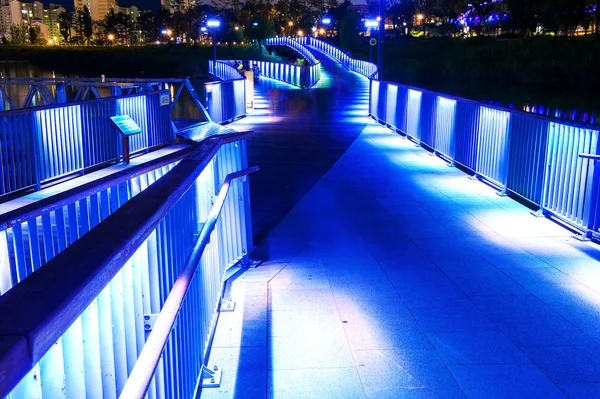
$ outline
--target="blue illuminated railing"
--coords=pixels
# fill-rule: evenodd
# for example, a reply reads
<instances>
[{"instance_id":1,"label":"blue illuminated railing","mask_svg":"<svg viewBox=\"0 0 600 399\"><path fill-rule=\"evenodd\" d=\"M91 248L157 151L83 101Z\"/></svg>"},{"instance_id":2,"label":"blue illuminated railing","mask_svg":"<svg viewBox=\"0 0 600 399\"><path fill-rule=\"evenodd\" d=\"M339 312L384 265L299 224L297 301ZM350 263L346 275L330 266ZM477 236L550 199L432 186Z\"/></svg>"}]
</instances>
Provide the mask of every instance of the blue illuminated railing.
<instances>
[{"instance_id":1,"label":"blue illuminated railing","mask_svg":"<svg viewBox=\"0 0 600 399\"><path fill-rule=\"evenodd\" d=\"M277 80L302 88L309 88L315 85L320 80L320 63L306 67L290 64L249 60L250 65L257 64L260 69L260 75Z\"/></svg>"},{"instance_id":2,"label":"blue illuminated railing","mask_svg":"<svg viewBox=\"0 0 600 399\"><path fill-rule=\"evenodd\" d=\"M205 83L207 111L210 115L213 122L222 124L236 120L246 115L246 79L230 80Z\"/></svg>"},{"instance_id":3,"label":"blue illuminated railing","mask_svg":"<svg viewBox=\"0 0 600 399\"><path fill-rule=\"evenodd\" d=\"M401 132L415 141L431 149L441 157L474 172L476 176L499 188L502 193L513 193L540 207L542 213L556 217L589 235L600 232L600 207L598 199L600 173L591 158L579 157L579 153L599 154L598 127L559 121L546 117L489 105L403 85L372 79L370 83L370 115L390 128Z\"/></svg>"},{"instance_id":4,"label":"blue illuminated railing","mask_svg":"<svg viewBox=\"0 0 600 399\"><path fill-rule=\"evenodd\" d=\"M265 45L274 46L286 46L294 50L307 60L309 64L314 65L320 63L317 59L311 52L308 48L301 43L295 39L286 37L277 37L275 38L270 38L265 40Z\"/></svg>"},{"instance_id":5,"label":"blue illuminated railing","mask_svg":"<svg viewBox=\"0 0 600 399\"><path fill-rule=\"evenodd\" d=\"M60 224L56 214L41 217L51 220L49 229L58 229L58 240L69 240L73 226L84 224L86 233L53 256L27 278L0 297L0 309L4 317L0 320L0 396L53 398L58 397L117 397L125 385L148 336L156 325L157 318L211 211L213 199L226 176L247 168L245 136L230 135L210 138L199 144L192 153L148 187L137 187L141 192L119 207L107 218L102 213L102 202L113 203L129 196L118 189L96 196L96 203L85 198L68 207L70 229ZM148 391L148 398L190 398L195 393L216 316L226 268L245 260L252 248L248 180L233 181L223 205L223 210L201 259L198 272L194 276ZM28 227L40 222L34 218L27 221ZM126 184L137 185L135 178ZM79 212L75 218L71 218L71 212ZM38 234L29 234L30 240Z\"/></svg>"},{"instance_id":6,"label":"blue illuminated railing","mask_svg":"<svg viewBox=\"0 0 600 399\"><path fill-rule=\"evenodd\" d=\"M216 69L213 60L209 60L209 73L221 80L229 80L244 79L243 73L237 70L231 61L217 60L216 65Z\"/></svg>"},{"instance_id":7,"label":"blue illuminated railing","mask_svg":"<svg viewBox=\"0 0 600 399\"><path fill-rule=\"evenodd\" d=\"M363 75L369 78L378 78L378 70L376 65L362 60L354 59L339 49L323 41L312 37L308 38L295 38L294 40L306 46L312 47L323 52L339 62L349 70Z\"/></svg>"},{"instance_id":8,"label":"blue illuminated railing","mask_svg":"<svg viewBox=\"0 0 600 399\"><path fill-rule=\"evenodd\" d=\"M85 101L73 104L63 104L10 111L0 112L0 140L2 144L0 155L0 164L2 168L2 178L0 182L0 196L29 188L39 189L42 184L96 167L109 162L117 161L122 154L121 140L110 120L111 116L127 114L142 128L142 133L129 138L130 151L134 153L169 144L174 138L171 123L170 93L166 91L157 92Z\"/></svg>"}]
</instances>

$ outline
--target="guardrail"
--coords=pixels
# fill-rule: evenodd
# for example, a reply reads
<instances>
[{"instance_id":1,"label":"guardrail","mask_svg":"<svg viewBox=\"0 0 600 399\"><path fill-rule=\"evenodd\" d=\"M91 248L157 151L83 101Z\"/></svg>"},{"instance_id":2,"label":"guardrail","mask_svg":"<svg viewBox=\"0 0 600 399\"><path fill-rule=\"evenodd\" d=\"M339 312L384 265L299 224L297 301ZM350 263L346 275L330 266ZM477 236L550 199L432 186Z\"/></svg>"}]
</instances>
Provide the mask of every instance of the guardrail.
<instances>
[{"instance_id":1,"label":"guardrail","mask_svg":"<svg viewBox=\"0 0 600 399\"><path fill-rule=\"evenodd\" d=\"M206 139L166 174L128 201L88 232L0 297L0 311L4 312L0 324L0 396L24 397L33 392L42 397L116 397L121 393L145 344L147 336L154 329L164 329L158 316L201 231L209 215L218 185L226 176L247 168L245 135L225 135ZM193 278L148 392L148 398L191 398L197 389L211 332L215 324L225 271L228 267L245 260L252 248L248 184L247 180L238 180L230 187L231 193L224 202L222 214L200 261L201 265ZM100 218L97 206L86 207L79 201L79 207L68 207L69 218L72 209L94 221ZM71 224L68 233L57 217L58 240L69 240L72 228L84 222L76 219L67 219ZM120 193L112 191L107 197L109 202L118 201ZM92 210L87 216L82 207Z\"/></svg>"},{"instance_id":2,"label":"guardrail","mask_svg":"<svg viewBox=\"0 0 600 399\"><path fill-rule=\"evenodd\" d=\"M0 77L0 111L6 111L50 105L74 103L92 99L96 99L169 90L171 92L170 105L171 110L176 109L182 93L186 91L197 106L196 114L200 114L200 121L211 121L202 106L201 101L189 79L181 79L163 78L159 79L115 78L8 78ZM24 101L17 101L22 97Z\"/></svg>"},{"instance_id":3,"label":"guardrail","mask_svg":"<svg viewBox=\"0 0 600 399\"><path fill-rule=\"evenodd\" d=\"M0 196L31 188L39 190L42 184L71 175L80 173L107 163L118 161L122 154L121 141L119 135L110 121L111 116L127 114L142 128L142 133L128 138L130 151L134 154L169 144L175 137L171 127L170 95L168 91L155 92L84 101L73 104L64 104L0 112L0 139L2 143L2 150L0 154L0 163L2 167L2 178L0 182Z\"/></svg>"},{"instance_id":4,"label":"guardrail","mask_svg":"<svg viewBox=\"0 0 600 399\"><path fill-rule=\"evenodd\" d=\"M303 38L298 38L292 39L299 43L314 48L323 52L339 62L349 70L363 75L369 78L378 78L378 70L376 65L362 60L355 59L334 46L321 40L311 37L309 38L305 37Z\"/></svg>"},{"instance_id":5,"label":"guardrail","mask_svg":"<svg viewBox=\"0 0 600 399\"><path fill-rule=\"evenodd\" d=\"M315 85L320 80L320 63L306 67L296 65L281 63L249 60L250 65L257 64L261 72L261 76L263 76L302 88L309 88Z\"/></svg>"},{"instance_id":6,"label":"guardrail","mask_svg":"<svg viewBox=\"0 0 600 399\"><path fill-rule=\"evenodd\" d=\"M592 159L578 156L581 152L593 155L599 154L598 128L561 121L546 117L490 105L398 84L372 79L370 85L370 115L390 128L401 132L415 141L431 149L442 158L470 170L478 177L499 188L502 193L513 193L540 207L541 213L558 218L589 236L600 231L600 207L598 200L600 173L596 168Z\"/></svg>"},{"instance_id":7,"label":"guardrail","mask_svg":"<svg viewBox=\"0 0 600 399\"><path fill-rule=\"evenodd\" d=\"M217 60L216 69L213 60L209 60L209 73L222 80L218 81L205 83L206 101L206 107L213 121L220 124L228 123L246 116L247 97L248 91L247 82L243 73L237 70L230 61Z\"/></svg>"},{"instance_id":8,"label":"guardrail","mask_svg":"<svg viewBox=\"0 0 600 399\"><path fill-rule=\"evenodd\" d=\"M311 53L309 49L304 46L303 44L292 38L286 37L278 37L274 38L270 38L265 40L265 45L276 46L286 46L294 50L307 60L309 64L314 65L319 63L318 59Z\"/></svg>"},{"instance_id":9,"label":"guardrail","mask_svg":"<svg viewBox=\"0 0 600 399\"><path fill-rule=\"evenodd\" d=\"M216 60L216 70L214 60L209 60L209 73L221 80L231 80L244 79L245 77L242 72L238 71L232 63L231 61Z\"/></svg>"}]
</instances>

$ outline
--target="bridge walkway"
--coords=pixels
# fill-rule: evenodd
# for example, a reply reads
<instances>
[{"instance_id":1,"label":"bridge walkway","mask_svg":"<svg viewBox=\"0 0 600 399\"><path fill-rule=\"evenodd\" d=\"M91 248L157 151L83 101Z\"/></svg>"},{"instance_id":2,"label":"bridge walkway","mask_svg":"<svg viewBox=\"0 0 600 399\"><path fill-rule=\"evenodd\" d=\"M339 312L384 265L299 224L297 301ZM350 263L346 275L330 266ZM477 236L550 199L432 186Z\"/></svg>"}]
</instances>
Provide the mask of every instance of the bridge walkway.
<instances>
[{"instance_id":1,"label":"bridge walkway","mask_svg":"<svg viewBox=\"0 0 600 399\"><path fill-rule=\"evenodd\" d=\"M261 165L262 172L252 177L254 224L263 238L256 253L264 264L241 274L227 289L237 303L235 313L221 313L209 362L224 368L222 387L202 392L202 398L589 398L600 397L600 251L596 245L572 240L572 233L549 220L531 217L528 209L510 198L497 196L494 189L471 179L411 142L367 119L366 100L367 81L323 57L323 81L311 91L288 90L277 84L263 86L262 96L282 99L230 127L258 132L249 147L251 163Z\"/></svg>"}]
</instances>

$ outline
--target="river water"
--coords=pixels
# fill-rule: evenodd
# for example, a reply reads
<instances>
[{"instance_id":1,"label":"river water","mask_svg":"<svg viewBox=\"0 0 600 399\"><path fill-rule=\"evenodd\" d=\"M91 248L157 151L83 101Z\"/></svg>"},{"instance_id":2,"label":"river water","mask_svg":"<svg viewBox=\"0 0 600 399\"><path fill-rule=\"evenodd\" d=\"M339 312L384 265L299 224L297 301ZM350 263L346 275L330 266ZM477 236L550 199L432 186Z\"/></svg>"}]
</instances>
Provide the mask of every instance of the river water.
<instances>
[{"instance_id":1,"label":"river water","mask_svg":"<svg viewBox=\"0 0 600 399\"><path fill-rule=\"evenodd\" d=\"M53 71L44 70L36 66L26 62L10 62L0 61L0 76L12 78L22 78L26 79L35 78L77 78L82 76L73 74L69 75L56 73ZM186 90L183 90L178 100L173 107L173 118L190 118L194 119L201 118L201 114L192 98ZM29 92L29 84L15 85L4 85L5 90L17 108L25 101ZM205 80L192 80L191 83L198 94L203 98L204 96L204 86ZM67 100L75 98L77 88L71 88L67 87ZM45 105L39 93L33 99L33 105ZM108 89L99 89L100 94L104 96L109 96ZM7 100L4 99L2 109L9 109ZM176 88L171 86L171 92L174 96Z\"/></svg>"}]
</instances>

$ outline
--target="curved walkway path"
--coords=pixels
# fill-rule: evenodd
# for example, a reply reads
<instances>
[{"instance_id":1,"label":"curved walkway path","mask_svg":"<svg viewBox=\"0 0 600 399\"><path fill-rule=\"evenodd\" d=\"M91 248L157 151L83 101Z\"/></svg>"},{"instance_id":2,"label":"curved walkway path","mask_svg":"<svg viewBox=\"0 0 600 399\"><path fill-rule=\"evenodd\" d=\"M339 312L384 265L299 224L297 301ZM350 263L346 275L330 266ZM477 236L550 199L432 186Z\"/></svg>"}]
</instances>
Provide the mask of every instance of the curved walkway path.
<instances>
[{"instance_id":1,"label":"curved walkway path","mask_svg":"<svg viewBox=\"0 0 600 399\"><path fill-rule=\"evenodd\" d=\"M292 90L276 83L264 83L257 93L264 98L263 108L231 127L258 131L249 147L251 163L261 165L262 171L251 178L254 226L261 240L257 253L265 261L260 267L246 271L227 288L238 304L234 313L221 313L210 360L224 370L221 388L202 391L202 398L545 398L600 398L600 253L598 245L573 241L571 233L550 221L529 216L529 210L509 198L496 196L495 190L475 180L366 118L367 81L323 57L323 80L311 91Z\"/></svg>"}]
</instances>

